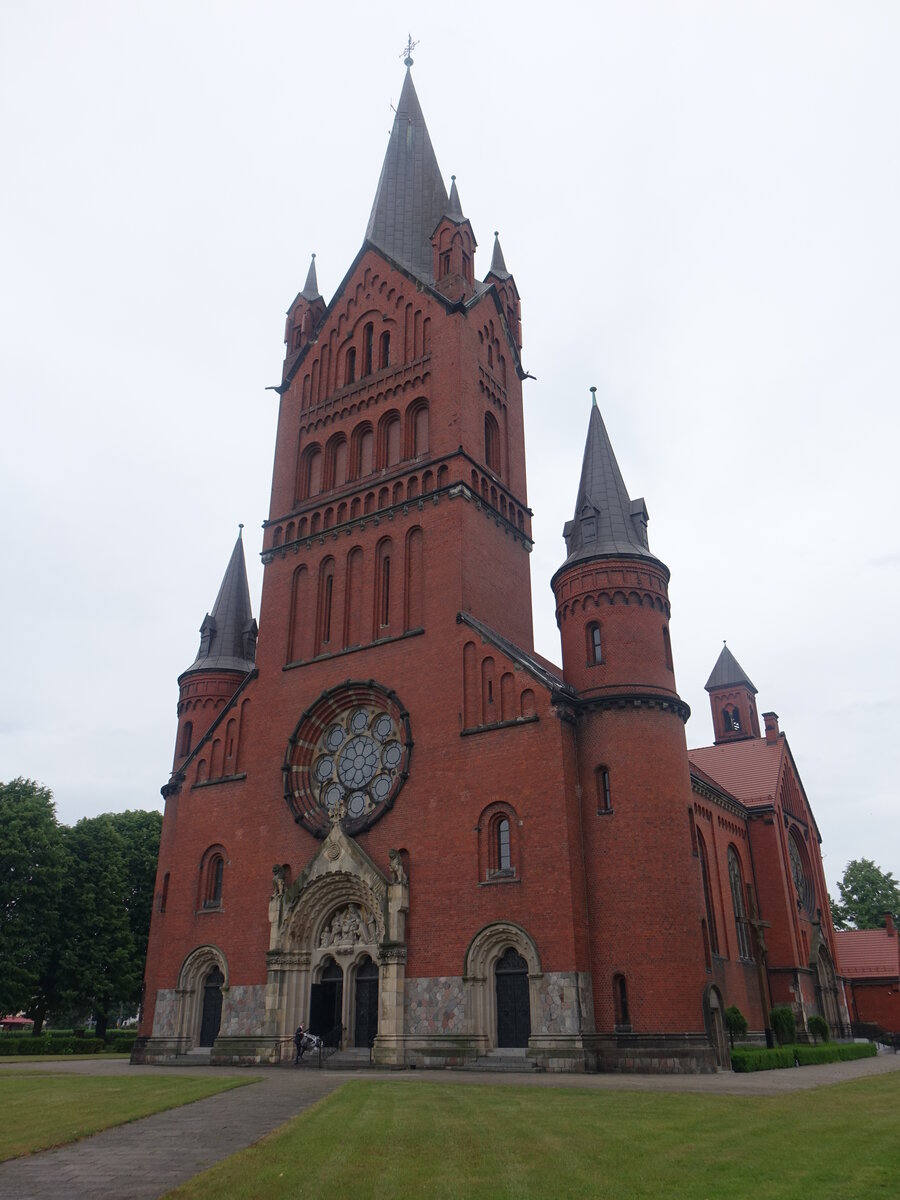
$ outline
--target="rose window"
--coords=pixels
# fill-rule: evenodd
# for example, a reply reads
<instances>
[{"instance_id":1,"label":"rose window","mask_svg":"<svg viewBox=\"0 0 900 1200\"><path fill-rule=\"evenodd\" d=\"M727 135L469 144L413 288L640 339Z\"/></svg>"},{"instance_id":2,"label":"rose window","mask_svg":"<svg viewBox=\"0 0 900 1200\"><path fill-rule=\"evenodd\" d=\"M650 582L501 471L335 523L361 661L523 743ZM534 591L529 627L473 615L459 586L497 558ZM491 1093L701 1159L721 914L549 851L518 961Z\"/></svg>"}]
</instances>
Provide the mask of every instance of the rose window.
<instances>
[{"instance_id":1,"label":"rose window","mask_svg":"<svg viewBox=\"0 0 900 1200\"><path fill-rule=\"evenodd\" d=\"M324 836L331 824L339 820L347 832L354 833L368 827L390 807L406 778L411 744L408 717L394 694L373 684L347 684L323 695L303 716L290 741L284 767L286 799L298 822L319 836Z\"/></svg>"}]
</instances>

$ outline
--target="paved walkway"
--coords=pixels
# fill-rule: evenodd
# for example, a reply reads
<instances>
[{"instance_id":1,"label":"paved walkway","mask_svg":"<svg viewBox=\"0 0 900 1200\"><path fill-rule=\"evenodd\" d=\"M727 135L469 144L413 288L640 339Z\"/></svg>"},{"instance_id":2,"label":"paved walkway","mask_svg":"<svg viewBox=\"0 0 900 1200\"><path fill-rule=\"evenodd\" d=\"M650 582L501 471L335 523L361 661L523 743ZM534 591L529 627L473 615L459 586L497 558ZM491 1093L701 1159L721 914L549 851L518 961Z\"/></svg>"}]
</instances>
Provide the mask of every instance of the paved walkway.
<instances>
[{"instance_id":1,"label":"paved walkway","mask_svg":"<svg viewBox=\"0 0 900 1200\"><path fill-rule=\"evenodd\" d=\"M261 1076L258 1082L100 1133L68 1146L0 1164L0 1200L155 1200L191 1177L254 1142L351 1079L388 1079L414 1086L426 1081L468 1086L490 1084L537 1087L772 1096L900 1070L900 1054L880 1054L876 1059L743 1075L730 1072L703 1076L497 1074L450 1071L331 1071L260 1068L247 1073ZM32 1071L101 1076L178 1071L193 1075L221 1075L223 1068L134 1067L122 1060L90 1060L26 1063L8 1059L0 1062L0 1071Z\"/></svg>"}]
</instances>

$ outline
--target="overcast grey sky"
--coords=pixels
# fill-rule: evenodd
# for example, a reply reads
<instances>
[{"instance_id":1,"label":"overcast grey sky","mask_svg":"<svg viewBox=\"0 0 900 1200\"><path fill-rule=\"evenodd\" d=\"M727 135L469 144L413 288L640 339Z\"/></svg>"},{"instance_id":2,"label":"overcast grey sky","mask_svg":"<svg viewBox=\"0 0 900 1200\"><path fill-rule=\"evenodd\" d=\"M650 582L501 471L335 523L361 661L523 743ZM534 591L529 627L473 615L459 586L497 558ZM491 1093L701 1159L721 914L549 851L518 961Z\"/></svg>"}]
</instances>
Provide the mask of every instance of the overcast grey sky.
<instances>
[{"instance_id":1,"label":"overcast grey sky","mask_svg":"<svg viewBox=\"0 0 900 1200\"><path fill-rule=\"evenodd\" d=\"M63 822L114 809L157 806L172 758L177 676L192 660L241 520L258 612L260 523L266 518L277 398L265 387L280 380L284 315L316 250L321 292L329 299L361 244L403 75L401 52L408 29L418 40L414 78L442 171L454 174L481 248L475 270L486 274L494 228L522 293L529 479L536 543L532 561L538 650L560 661L549 578L563 558L562 525L572 512L593 383L630 492L649 504L651 548L672 568L673 642L679 691L693 708L688 744L712 741L705 682L724 639L759 689L759 709L779 712L820 827L831 885L850 858L868 856L900 876L898 725L898 435L900 6L893 2L675 2L317 5L286 2L11 0L0 11L0 162L0 342L3 418L0 488L6 681L0 700L0 779L24 774L52 787Z\"/></svg>"}]
</instances>

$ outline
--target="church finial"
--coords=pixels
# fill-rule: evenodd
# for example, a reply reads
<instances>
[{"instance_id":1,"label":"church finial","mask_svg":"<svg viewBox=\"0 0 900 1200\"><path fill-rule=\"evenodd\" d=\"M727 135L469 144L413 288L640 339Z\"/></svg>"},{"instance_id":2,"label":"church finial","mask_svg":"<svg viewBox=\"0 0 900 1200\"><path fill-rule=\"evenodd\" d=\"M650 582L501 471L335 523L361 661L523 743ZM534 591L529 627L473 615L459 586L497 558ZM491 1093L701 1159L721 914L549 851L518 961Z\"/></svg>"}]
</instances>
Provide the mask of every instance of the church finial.
<instances>
[{"instance_id":1,"label":"church finial","mask_svg":"<svg viewBox=\"0 0 900 1200\"><path fill-rule=\"evenodd\" d=\"M242 540L242 531L244 527L244 526L243 522L239 523L239 533L238 537Z\"/></svg>"},{"instance_id":2,"label":"church finial","mask_svg":"<svg viewBox=\"0 0 900 1200\"><path fill-rule=\"evenodd\" d=\"M400 56L404 56L404 63L408 69L413 65L412 52L419 43L420 42L412 40L411 33L408 36L407 44Z\"/></svg>"},{"instance_id":3,"label":"church finial","mask_svg":"<svg viewBox=\"0 0 900 1200\"><path fill-rule=\"evenodd\" d=\"M598 408L596 394L597 390L596 386L591 386L589 390L590 390L592 397L592 408Z\"/></svg>"}]
</instances>

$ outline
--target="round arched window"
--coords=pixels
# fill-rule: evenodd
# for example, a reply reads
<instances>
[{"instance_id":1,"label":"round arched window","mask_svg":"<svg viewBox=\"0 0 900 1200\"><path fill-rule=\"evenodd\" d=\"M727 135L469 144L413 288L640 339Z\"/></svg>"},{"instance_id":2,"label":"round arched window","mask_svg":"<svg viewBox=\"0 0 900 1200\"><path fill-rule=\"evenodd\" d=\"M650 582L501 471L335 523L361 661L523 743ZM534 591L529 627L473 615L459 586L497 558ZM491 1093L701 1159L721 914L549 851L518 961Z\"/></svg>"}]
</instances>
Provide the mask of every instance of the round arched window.
<instances>
[{"instance_id":1,"label":"round arched window","mask_svg":"<svg viewBox=\"0 0 900 1200\"><path fill-rule=\"evenodd\" d=\"M353 834L369 827L391 807L407 776L412 743L408 715L394 693L369 682L346 684L325 693L302 716L288 744L284 767L285 798L297 821L317 836L324 836L331 824L339 821L346 832Z\"/></svg>"}]
</instances>

